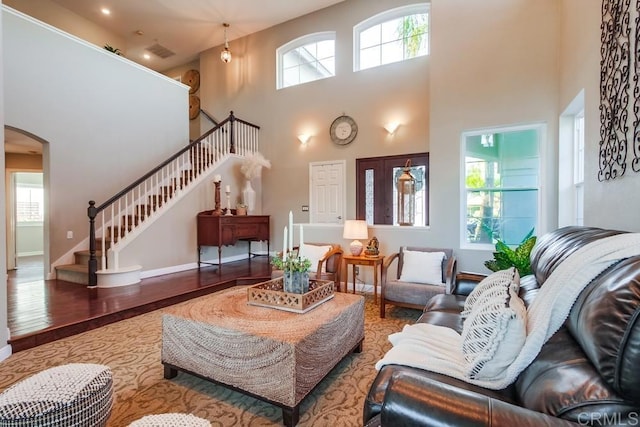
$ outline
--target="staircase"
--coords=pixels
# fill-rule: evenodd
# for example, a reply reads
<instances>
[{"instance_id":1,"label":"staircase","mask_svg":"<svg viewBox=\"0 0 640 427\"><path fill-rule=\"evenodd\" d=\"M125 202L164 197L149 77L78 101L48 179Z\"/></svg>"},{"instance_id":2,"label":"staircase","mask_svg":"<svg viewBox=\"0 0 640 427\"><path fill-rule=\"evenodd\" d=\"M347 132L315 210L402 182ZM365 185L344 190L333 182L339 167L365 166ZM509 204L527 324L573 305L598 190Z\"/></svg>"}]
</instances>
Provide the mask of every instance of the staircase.
<instances>
[{"instance_id":1,"label":"staircase","mask_svg":"<svg viewBox=\"0 0 640 427\"><path fill-rule=\"evenodd\" d=\"M258 150L258 135L259 127L235 117L232 111L229 116L215 127L99 206L93 201L89 201L89 249L73 252L74 264L55 266L57 279L91 286L106 287L122 286L139 282L142 266L134 265L124 267L119 265L119 252L141 234L154 222L200 183L208 178L221 162L232 155L243 157Z\"/></svg>"}]
</instances>

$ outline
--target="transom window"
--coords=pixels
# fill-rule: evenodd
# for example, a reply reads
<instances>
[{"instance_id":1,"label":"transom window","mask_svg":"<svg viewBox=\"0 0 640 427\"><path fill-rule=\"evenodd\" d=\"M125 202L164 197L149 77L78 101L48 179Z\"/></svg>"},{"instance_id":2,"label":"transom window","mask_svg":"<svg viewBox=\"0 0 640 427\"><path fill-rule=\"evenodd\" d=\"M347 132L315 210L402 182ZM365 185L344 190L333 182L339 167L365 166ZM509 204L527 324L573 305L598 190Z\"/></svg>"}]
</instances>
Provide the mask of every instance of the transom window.
<instances>
[{"instance_id":1,"label":"transom window","mask_svg":"<svg viewBox=\"0 0 640 427\"><path fill-rule=\"evenodd\" d=\"M277 58L277 89L280 89L334 76L335 72L335 32L324 32L306 35L292 41L278 48L276 52Z\"/></svg>"},{"instance_id":2,"label":"transom window","mask_svg":"<svg viewBox=\"0 0 640 427\"><path fill-rule=\"evenodd\" d=\"M538 227L539 195L539 170L540 166L539 153L544 132L544 125L531 125L463 133L462 141L464 154L462 207L463 225L461 246L465 247L492 248L498 239L509 245L518 245L530 231Z\"/></svg>"},{"instance_id":3,"label":"transom window","mask_svg":"<svg viewBox=\"0 0 640 427\"><path fill-rule=\"evenodd\" d=\"M429 50L428 36L429 32L429 6L426 2L402 7L386 11L370 18L354 26L354 71L357 71L427 55Z\"/></svg>"}]
</instances>

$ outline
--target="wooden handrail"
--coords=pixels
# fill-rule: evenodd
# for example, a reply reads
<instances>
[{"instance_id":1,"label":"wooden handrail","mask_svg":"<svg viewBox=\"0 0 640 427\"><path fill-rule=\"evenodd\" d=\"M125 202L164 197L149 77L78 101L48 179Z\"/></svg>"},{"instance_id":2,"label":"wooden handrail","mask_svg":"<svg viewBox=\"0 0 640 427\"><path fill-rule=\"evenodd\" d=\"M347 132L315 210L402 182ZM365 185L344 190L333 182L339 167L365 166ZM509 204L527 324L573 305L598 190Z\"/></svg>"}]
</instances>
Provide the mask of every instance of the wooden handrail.
<instances>
[{"instance_id":1,"label":"wooden handrail","mask_svg":"<svg viewBox=\"0 0 640 427\"><path fill-rule=\"evenodd\" d=\"M217 125L205 133L196 140L190 143L148 172L97 207L95 200L90 200L87 212L89 219L89 246L90 256L88 265L89 269L89 286L97 286L97 278L96 237L95 220L98 214L99 214L142 184L172 162L201 143L219 129L226 130L222 127L229 123L229 154L236 154L236 145L234 127L234 122L238 122L258 130L260 127L244 120L236 118L231 110L229 117L218 123L205 113L206 116Z\"/></svg>"}]
</instances>

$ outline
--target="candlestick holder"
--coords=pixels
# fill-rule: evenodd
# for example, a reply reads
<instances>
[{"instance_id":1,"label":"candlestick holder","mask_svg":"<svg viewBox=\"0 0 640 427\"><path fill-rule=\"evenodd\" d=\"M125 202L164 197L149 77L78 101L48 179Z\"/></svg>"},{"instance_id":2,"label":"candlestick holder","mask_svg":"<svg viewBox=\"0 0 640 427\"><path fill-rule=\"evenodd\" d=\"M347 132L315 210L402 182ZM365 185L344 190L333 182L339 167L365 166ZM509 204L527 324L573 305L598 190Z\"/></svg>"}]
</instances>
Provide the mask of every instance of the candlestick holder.
<instances>
[{"instance_id":1,"label":"candlestick holder","mask_svg":"<svg viewBox=\"0 0 640 427\"><path fill-rule=\"evenodd\" d=\"M230 196L231 192L229 191L225 191L226 195L227 203L227 211L225 215L227 216L231 216L232 215L231 211Z\"/></svg>"},{"instance_id":2,"label":"candlestick holder","mask_svg":"<svg viewBox=\"0 0 640 427\"><path fill-rule=\"evenodd\" d=\"M220 181L214 182L215 189L214 192L215 207L211 214L214 215L219 216L222 214L221 205L221 196L220 191L221 183Z\"/></svg>"}]
</instances>

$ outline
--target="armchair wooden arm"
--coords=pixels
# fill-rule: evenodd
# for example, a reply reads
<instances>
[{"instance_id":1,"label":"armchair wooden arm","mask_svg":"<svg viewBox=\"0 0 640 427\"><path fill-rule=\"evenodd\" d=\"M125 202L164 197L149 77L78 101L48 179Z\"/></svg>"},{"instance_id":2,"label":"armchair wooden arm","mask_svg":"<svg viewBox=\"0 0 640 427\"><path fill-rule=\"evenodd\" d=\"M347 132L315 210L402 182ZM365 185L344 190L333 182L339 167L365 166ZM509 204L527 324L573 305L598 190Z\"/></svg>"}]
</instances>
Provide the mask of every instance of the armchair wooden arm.
<instances>
[{"instance_id":1,"label":"armchair wooden arm","mask_svg":"<svg viewBox=\"0 0 640 427\"><path fill-rule=\"evenodd\" d=\"M325 262L326 264L324 271L329 272L328 265L328 261L332 258L330 257L336 256L334 264L335 272L331 271L335 274L334 286L339 286L340 282L340 275L342 263L342 257L343 251L341 247L339 246L332 245L332 247L318 262L316 273L316 280L320 280L321 277L322 267Z\"/></svg>"}]
</instances>

